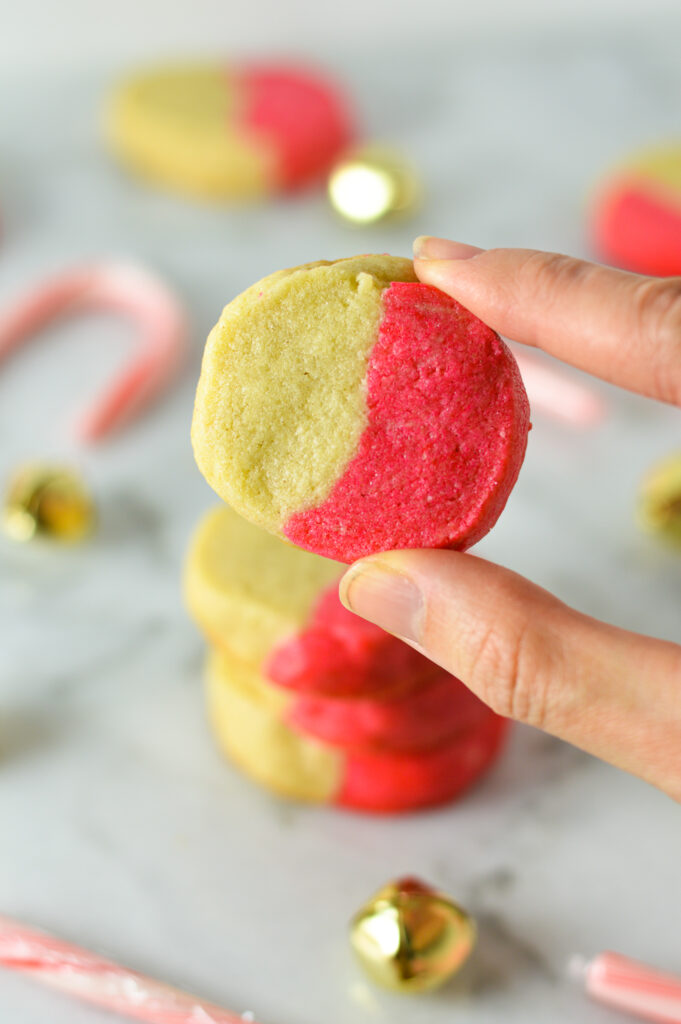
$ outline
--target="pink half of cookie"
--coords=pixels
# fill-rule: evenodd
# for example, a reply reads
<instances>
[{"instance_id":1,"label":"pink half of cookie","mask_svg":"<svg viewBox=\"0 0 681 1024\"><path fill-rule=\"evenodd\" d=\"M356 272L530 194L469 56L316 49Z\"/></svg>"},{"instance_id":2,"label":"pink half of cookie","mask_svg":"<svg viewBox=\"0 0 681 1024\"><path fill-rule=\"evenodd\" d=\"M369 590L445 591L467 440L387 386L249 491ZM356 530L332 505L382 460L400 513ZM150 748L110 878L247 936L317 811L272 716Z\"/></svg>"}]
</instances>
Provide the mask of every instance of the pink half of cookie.
<instances>
[{"instance_id":1,"label":"pink half of cookie","mask_svg":"<svg viewBox=\"0 0 681 1024\"><path fill-rule=\"evenodd\" d=\"M277 181L273 183L276 188L293 189L313 180L323 177L351 142L354 134L349 106L341 91L322 77L301 69L286 66L256 65L243 66L237 73L244 100L241 122L247 130L274 149Z\"/></svg>"},{"instance_id":2,"label":"pink half of cookie","mask_svg":"<svg viewBox=\"0 0 681 1024\"><path fill-rule=\"evenodd\" d=\"M305 694L297 696L286 715L288 723L301 732L333 745L356 751L392 751L396 752L423 751L453 740L481 727L492 712L457 679L442 669L431 677L414 682L404 693L380 699L360 698L353 700L340 700Z\"/></svg>"},{"instance_id":3,"label":"pink half of cookie","mask_svg":"<svg viewBox=\"0 0 681 1024\"><path fill-rule=\"evenodd\" d=\"M526 451L530 408L515 359L498 335L456 301L433 287L417 283L394 282L383 292L383 314L369 359L366 386L367 423L354 456L322 504L293 514L283 526L283 533L295 544L338 561L351 562L367 554L389 549L434 547L467 548L481 539L496 522L516 480Z\"/></svg>"},{"instance_id":4,"label":"pink half of cookie","mask_svg":"<svg viewBox=\"0 0 681 1024\"><path fill-rule=\"evenodd\" d=\"M592 210L591 234L598 255L609 263L643 274L665 276L681 274L681 187L675 202L666 196L663 189L647 189L640 183L632 179L627 179L603 190Z\"/></svg>"},{"instance_id":5,"label":"pink half of cookie","mask_svg":"<svg viewBox=\"0 0 681 1024\"><path fill-rule=\"evenodd\" d=\"M292 637L276 646L264 664L265 676L278 685L301 693L340 698L364 697L397 688L431 676L438 671L434 665L412 648L381 629L348 611L341 603L335 584L322 594L313 611L308 625Z\"/></svg>"},{"instance_id":6,"label":"pink half of cookie","mask_svg":"<svg viewBox=\"0 0 681 1024\"><path fill-rule=\"evenodd\" d=\"M334 800L337 805L375 813L395 813L438 805L454 799L468 789L492 766L501 750L508 728L508 721L490 713L478 727L448 743L426 752L389 754L374 752L351 752L348 756L342 785Z\"/></svg>"}]
</instances>

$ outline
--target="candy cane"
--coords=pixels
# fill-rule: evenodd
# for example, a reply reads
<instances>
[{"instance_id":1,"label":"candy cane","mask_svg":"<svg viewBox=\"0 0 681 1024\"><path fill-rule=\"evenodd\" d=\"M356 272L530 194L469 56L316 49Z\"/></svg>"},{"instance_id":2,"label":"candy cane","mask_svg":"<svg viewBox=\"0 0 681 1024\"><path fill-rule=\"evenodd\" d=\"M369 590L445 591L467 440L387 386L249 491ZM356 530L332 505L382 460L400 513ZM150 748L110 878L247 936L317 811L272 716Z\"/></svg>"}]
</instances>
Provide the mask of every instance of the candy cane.
<instances>
[{"instance_id":1,"label":"candy cane","mask_svg":"<svg viewBox=\"0 0 681 1024\"><path fill-rule=\"evenodd\" d=\"M626 1012L660 1024L681 1024L681 978L657 970L637 961L612 952L603 952L590 960L577 956L570 961L569 970L571 976L582 983L586 991L593 999Z\"/></svg>"},{"instance_id":2,"label":"candy cane","mask_svg":"<svg viewBox=\"0 0 681 1024\"><path fill-rule=\"evenodd\" d=\"M82 309L91 309L118 312L128 315L136 325L138 334L138 352L80 419L77 433L85 442L98 440L131 419L166 386L178 369L185 354L187 331L184 313L174 296L160 280L141 268L122 264L95 264L74 269L43 282L0 312L0 359L15 349L30 336L64 313Z\"/></svg>"},{"instance_id":3,"label":"candy cane","mask_svg":"<svg viewBox=\"0 0 681 1024\"><path fill-rule=\"evenodd\" d=\"M122 1015L151 1024L242 1024L253 1019L250 1013L237 1014L199 1000L193 996L142 975L85 950L0 916L0 966L19 971L46 985Z\"/></svg>"}]
</instances>

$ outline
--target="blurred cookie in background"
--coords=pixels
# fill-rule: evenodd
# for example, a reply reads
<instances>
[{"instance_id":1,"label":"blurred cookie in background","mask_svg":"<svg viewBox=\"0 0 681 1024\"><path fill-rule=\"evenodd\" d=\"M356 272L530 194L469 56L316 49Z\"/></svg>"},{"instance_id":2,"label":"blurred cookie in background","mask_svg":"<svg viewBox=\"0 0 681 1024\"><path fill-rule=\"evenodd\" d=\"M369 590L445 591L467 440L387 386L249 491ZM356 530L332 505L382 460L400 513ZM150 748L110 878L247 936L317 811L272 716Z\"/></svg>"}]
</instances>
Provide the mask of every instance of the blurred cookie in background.
<instances>
[{"instance_id":1,"label":"blurred cookie in background","mask_svg":"<svg viewBox=\"0 0 681 1024\"><path fill-rule=\"evenodd\" d=\"M589 232L596 255L604 262L643 274L665 276L681 274L681 139L657 147L640 151L631 155L604 177L597 189L589 210Z\"/></svg>"},{"instance_id":2,"label":"blurred cookie in background","mask_svg":"<svg viewBox=\"0 0 681 1024\"><path fill-rule=\"evenodd\" d=\"M188 62L142 69L123 80L111 95L105 113L105 132L112 152L132 171L161 186L210 200L252 200L322 182L333 164L354 139L355 130L349 102L342 89L318 72L294 65L262 62L236 63Z\"/></svg>"}]
</instances>

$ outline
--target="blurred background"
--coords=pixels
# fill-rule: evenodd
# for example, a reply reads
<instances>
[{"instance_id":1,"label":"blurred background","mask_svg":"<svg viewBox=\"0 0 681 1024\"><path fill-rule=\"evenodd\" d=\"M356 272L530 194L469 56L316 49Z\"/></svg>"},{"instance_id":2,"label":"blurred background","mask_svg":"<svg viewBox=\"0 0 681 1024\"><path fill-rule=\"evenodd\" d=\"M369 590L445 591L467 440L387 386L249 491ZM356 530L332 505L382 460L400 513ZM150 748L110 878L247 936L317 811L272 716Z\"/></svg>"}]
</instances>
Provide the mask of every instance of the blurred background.
<instances>
[{"instance_id":1,"label":"blurred background","mask_svg":"<svg viewBox=\"0 0 681 1024\"><path fill-rule=\"evenodd\" d=\"M589 225L592 190L614 165L641 146L681 139L681 8L677 0L584 0L548 4L539 0L311 5L302 1L87 2L3 4L0 36L0 312L50 274L90 262L132 261L161 276L187 313L190 349L182 372L142 416L101 443L85 445L74 434L71 421L134 348L129 324L97 312L60 321L0 364L0 478L35 458L74 464L95 495L99 522L89 542L70 548L0 541L0 909L271 1022L446 1021L607 1020L563 980L568 954L615 947L671 970L677 962L679 809L647 786L539 733L518 727L500 764L467 800L441 812L382 820L280 803L239 776L215 751L204 720L201 692L202 644L183 607L180 578L184 551L199 516L217 500L194 466L188 435L204 339L226 303L253 281L281 267L373 251L410 255L413 236L429 232L485 246L530 246L595 257ZM297 193L246 204L195 200L139 180L116 162L102 138L102 109L122 77L146 63L180 58L258 59L281 55L323 69L348 97L362 140L385 142L412 165L423 187L422 207L400 218L358 228L332 210L323 183ZM621 626L679 640L679 556L639 529L634 516L642 474L678 445L678 413L545 361L545 365L602 402L606 415L595 425L563 422L537 409L525 466L505 513L479 552L534 579L580 609ZM480 958L466 983L414 1004L378 994L361 978L347 951L346 920L376 887L398 872L423 875L465 902L481 921ZM16 1024L94 1022L101 1017L0 972L0 1005Z\"/></svg>"},{"instance_id":2,"label":"blurred background","mask_svg":"<svg viewBox=\"0 0 681 1024\"><path fill-rule=\"evenodd\" d=\"M169 5L156 0L141 3L125 0L108 9L98 9L84 0L73 0L46 8L36 0L30 1L4 11L0 57L3 66L49 68L153 57L203 50L224 52L278 50L342 55L349 47L402 46L414 52L440 43L454 45L465 35L469 41L501 35L511 46L527 34L550 32L560 34L573 27L589 35L599 31L611 38L629 27L638 36L647 30L671 32L680 14L675 0L653 0L645 5L637 0L605 0L544 3L539 0L517 0L511 4L498 0L481 0L474 4L433 0L418 6L380 2L369 4L351 0L331 10L299 0L278 4L270 0L257 0L247 5L209 0Z\"/></svg>"}]
</instances>

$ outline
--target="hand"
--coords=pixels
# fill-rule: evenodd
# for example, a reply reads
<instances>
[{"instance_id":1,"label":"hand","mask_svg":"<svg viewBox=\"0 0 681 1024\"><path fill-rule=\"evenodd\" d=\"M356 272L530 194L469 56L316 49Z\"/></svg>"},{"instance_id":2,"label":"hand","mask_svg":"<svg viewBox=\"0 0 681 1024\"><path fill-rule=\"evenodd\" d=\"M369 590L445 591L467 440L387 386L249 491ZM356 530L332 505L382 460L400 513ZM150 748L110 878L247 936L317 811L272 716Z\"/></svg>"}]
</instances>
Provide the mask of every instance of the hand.
<instances>
[{"instance_id":1,"label":"hand","mask_svg":"<svg viewBox=\"0 0 681 1024\"><path fill-rule=\"evenodd\" d=\"M599 622L572 609L524 578L471 554L442 550L388 552L362 559L349 569L341 582L341 598L350 610L399 636L458 677L499 714L539 727L651 782L681 801L681 646L637 635ZM519 342L534 346L622 387L681 406L681 278L645 278L553 254L524 250L481 250L436 238L421 238L415 244L415 269L420 279L448 293L499 332Z\"/></svg>"}]
</instances>

